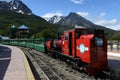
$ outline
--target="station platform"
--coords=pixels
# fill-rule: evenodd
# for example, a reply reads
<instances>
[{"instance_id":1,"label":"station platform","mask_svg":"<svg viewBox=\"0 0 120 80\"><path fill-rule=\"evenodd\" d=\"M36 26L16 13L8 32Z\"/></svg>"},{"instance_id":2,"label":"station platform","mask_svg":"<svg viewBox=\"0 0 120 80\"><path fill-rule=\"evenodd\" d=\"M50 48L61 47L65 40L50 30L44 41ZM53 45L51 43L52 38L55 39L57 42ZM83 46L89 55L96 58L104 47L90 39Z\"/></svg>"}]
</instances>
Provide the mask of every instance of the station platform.
<instances>
[{"instance_id":1,"label":"station platform","mask_svg":"<svg viewBox=\"0 0 120 80\"><path fill-rule=\"evenodd\" d=\"M0 80L35 80L35 79L33 75L27 60L25 55L24 54L19 48L11 46L0 45Z\"/></svg>"},{"instance_id":2,"label":"station platform","mask_svg":"<svg viewBox=\"0 0 120 80\"><path fill-rule=\"evenodd\" d=\"M109 70L112 72L113 76L113 80L120 80L120 53L110 52L108 52L108 62Z\"/></svg>"},{"instance_id":3,"label":"station platform","mask_svg":"<svg viewBox=\"0 0 120 80\"><path fill-rule=\"evenodd\" d=\"M110 52L108 52L108 56L111 56L120 57L120 53Z\"/></svg>"}]
</instances>

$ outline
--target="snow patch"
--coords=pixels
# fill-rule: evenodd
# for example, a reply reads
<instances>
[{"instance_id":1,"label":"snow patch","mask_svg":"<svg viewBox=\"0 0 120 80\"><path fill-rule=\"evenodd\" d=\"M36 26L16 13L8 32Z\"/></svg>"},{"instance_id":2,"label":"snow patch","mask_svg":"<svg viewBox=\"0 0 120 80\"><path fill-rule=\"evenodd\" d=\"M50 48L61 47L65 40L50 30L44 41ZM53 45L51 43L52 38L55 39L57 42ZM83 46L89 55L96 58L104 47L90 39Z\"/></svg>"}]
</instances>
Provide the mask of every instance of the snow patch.
<instances>
[{"instance_id":1,"label":"snow patch","mask_svg":"<svg viewBox=\"0 0 120 80\"><path fill-rule=\"evenodd\" d=\"M19 7L19 1L21 0L12 0L11 2L11 6L12 5L15 7Z\"/></svg>"},{"instance_id":2,"label":"snow patch","mask_svg":"<svg viewBox=\"0 0 120 80\"><path fill-rule=\"evenodd\" d=\"M59 22L62 18L63 17L59 16L56 15L52 17L43 17L45 20L49 22L54 24Z\"/></svg>"},{"instance_id":3,"label":"snow patch","mask_svg":"<svg viewBox=\"0 0 120 80\"><path fill-rule=\"evenodd\" d=\"M42 17L47 21L51 20L49 19L51 18L46 17Z\"/></svg>"},{"instance_id":4,"label":"snow patch","mask_svg":"<svg viewBox=\"0 0 120 80\"><path fill-rule=\"evenodd\" d=\"M28 15L32 15L32 13L28 13Z\"/></svg>"},{"instance_id":5,"label":"snow patch","mask_svg":"<svg viewBox=\"0 0 120 80\"><path fill-rule=\"evenodd\" d=\"M17 9L14 5L13 8L13 9Z\"/></svg>"},{"instance_id":6,"label":"snow patch","mask_svg":"<svg viewBox=\"0 0 120 80\"><path fill-rule=\"evenodd\" d=\"M18 11L15 11L22 14L23 14L25 13L21 10Z\"/></svg>"},{"instance_id":7,"label":"snow patch","mask_svg":"<svg viewBox=\"0 0 120 80\"><path fill-rule=\"evenodd\" d=\"M61 19L61 17L59 16L54 16L53 19L53 24L54 24L60 21Z\"/></svg>"}]
</instances>

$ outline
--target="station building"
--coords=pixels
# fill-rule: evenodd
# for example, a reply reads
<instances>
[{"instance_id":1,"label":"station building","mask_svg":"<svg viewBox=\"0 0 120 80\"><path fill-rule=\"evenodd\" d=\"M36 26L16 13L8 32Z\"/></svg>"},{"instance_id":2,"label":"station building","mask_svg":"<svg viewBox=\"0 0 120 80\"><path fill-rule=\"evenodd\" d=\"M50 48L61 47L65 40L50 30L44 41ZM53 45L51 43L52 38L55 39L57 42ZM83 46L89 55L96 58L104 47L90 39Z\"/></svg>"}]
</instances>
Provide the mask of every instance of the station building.
<instances>
[{"instance_id":1,"label":"station building","mask_svg":"<svg viewBox=\"0 0 120 80\"><path fill-rule=\"evenodd\" d=\"M21 25L21 26L17 28L14 24L11 28L11 37L14 38L28 38L30 33L30 29L25 25Z\"/></svg>"},{"instance_id":2,"label":"station building","mask_svg":"<svg viewBox=\"0 0 120 80\"><path fill-rule=\"evenodd\" d=\"M24 25L23 25L19 27L18 26L17 33L17 37L21 38L25 38L29 37L29 35L30 31L28 27Z\"/></svg>"}]
</instances>

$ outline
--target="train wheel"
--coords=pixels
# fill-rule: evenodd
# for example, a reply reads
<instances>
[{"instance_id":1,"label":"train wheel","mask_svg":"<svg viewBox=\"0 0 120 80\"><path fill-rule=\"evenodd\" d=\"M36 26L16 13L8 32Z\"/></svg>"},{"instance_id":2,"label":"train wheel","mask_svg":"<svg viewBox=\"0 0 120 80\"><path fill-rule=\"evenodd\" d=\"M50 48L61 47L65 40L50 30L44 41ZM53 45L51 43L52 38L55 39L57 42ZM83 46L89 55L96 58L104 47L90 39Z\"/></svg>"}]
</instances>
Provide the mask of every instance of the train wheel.
<instances>
[{"instance_id":1,"label":"train wheel","mask_svg":"<svg viewBox=\"0 0 120 80\"><path fill-rule=\"evenodd\" d=\"M75 68L75 62L71 61L70 67L71 66L74 70Z\"/></svg>"},{"instance_id":2,"label":"train wheel","mask_svg":"<svg viewBox=\"0 0 120 80\"><path fill-rule=\"evenodd\" d=\"M54 59L58 59L57 58L56 54L52 54L52 56Z\"/></svg>"},{"instance_id":3,"label":"train wheel","mask_svg":"<svg viewBox=\"0 0 120 80\"><path fill-rule=\"evenodd\" d=\"M65 57L61 55L59 55L60 62L61 61L66 61Z\"/></svg>"},{"instance_id":4,"label":"train wheel","mask_svg":"<svg viewBox=\"0 0 120 80\"><path fill-rule=\"evenodd\" d=\"M110 79L113 80L114 80L115 75L114 71L111 70L110 73Z\"/></svg>"},{"instance_id":5,"label":"train wheel","mask_svg":"<svg viewBox=\"0 0 120 80\"><path fill-rule=\"evenodd\" d=\"M68 59L65 60L66 64L70 66L71 65L71 61Z\"/></svg>"},{"instance_id":6,"label":"train wheel","mask_svg":"<svg viewBox=\"0 0 120 80\"><path fill-rule=\"evenodd\" d=\"M72 60L71 65L71 67L74 69L79 69L78 64L78 62L77 61L73 62Z\"/></svg>"},{"instance_id":7,"label":"train wheel","mask_svg":"<svg viewBox=\"0 0 120 80\"><path fill-rule=\"evenodd\" d=\"M45 45L45 54L48 54L48 52L46 44Z\"/></svg>"},{"instance_id":8,"label":"train wheel","mask_svg":"<svg viewBox=\"0 0 120 80\"><path fill-rule=\"evenodd\" d=\"M83 71L87 74L90 75L89 70L89 66L88 65L84 65L83 67Z\"/></svg>"}]
</instances>

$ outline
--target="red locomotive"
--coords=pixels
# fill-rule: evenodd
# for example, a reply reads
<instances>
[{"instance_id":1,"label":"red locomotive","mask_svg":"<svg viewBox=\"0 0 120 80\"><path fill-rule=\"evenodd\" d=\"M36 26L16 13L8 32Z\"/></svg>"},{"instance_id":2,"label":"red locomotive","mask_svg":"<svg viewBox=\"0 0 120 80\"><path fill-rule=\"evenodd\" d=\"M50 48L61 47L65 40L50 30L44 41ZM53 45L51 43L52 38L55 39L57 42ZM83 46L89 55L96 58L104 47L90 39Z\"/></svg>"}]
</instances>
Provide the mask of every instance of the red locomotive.
<instances>
[{"instance_id":1,"label":"red locomotive","mask_svg":"<svg viewBox=\"0 0 120 80\"><path fill-rule=\"evenodd\" d=\"M59 36L58 39L54 40L48 40L46 43L47 51L52 51L56 52L55 55L62 55L66 60L70 60L70 61L76 69L77 68L81 69L83 70L88 73L89 73L90 76L99 74L101 72L106 72L108 71L108 67L107 52L107 40L105 39L104 32L103 30L97 29L93 30L81 28L78 28L70 30L64 32L64 33L61 38Z\"/></svg>"}]
</instances>

